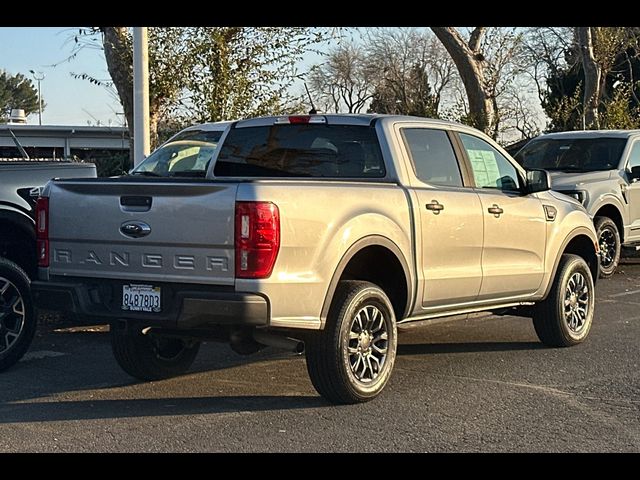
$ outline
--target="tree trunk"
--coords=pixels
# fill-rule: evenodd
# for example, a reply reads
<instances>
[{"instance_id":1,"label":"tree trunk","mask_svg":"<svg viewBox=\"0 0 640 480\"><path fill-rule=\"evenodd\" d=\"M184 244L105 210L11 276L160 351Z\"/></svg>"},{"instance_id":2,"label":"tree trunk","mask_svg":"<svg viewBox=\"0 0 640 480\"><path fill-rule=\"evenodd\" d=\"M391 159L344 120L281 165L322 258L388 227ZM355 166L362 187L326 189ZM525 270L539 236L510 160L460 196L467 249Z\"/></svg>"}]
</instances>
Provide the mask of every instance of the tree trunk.
<instances>
[{"instance_id":1,"label":"tree trunk","mask_svg":"<svg viewBox=\"0 0 640 480\"><path fill-rule=\"evenodd\" d=\"M474 126L488 134L495 137L495 131L494 127L496 112L492 100L486 91L484 79L484 59L479 50L480 41L484 31L484 27L477 27L472 33L468 45L454 27L430 27L446 49L455 64L464 85L469 104L471 119Z\"/></svg>"},{"instance_id":2,"label":"tree trunk","mask_svg":"<svg viewBox=\"0 0 640 480\"><path fill-rule=\"evenodd\" d=\"M601 68L595 59L591 27L576 27L576 31L577 35L584 74L583 116L585 129L599 129L599 120L598 107L600 102L601 92L600 84L601 76Z\"/></svg>"},{"instance_id":3,"label":"tree trunk","mask_svg":"<svg viewBox=\"0 0 640 480\"><path fill-rule=\"evenodd\" d=\"M134 122L133 117L134 113L133 104L133 63L132 40L126 27L102 27L105 57L109 73L118 93L124 112L130 135L130 161L133 166L134 150ZM150 131L151 147L155 148L158 136L157 129L159 117L159 110L154 101L150 98L149 113L150 123L149 127Z\"/></svg>"},{"instance_id":4,"label":"tree trunk","mask_svg":"<svg viewBox=\"0 0 640 480\"><path fill-rule=\"evenodd\" d=\"M133 161L134 149L133 122L133 78L132 47L131 40L126 27L102 27L103 38L103 42L105 57L109 73L119 96L123 109L129 131L130 143L130 160Z\"/></svg>"},{"instance_id":5,"label":"tree trunk","mask_svg":"<svg viewBox=\"0 0 640 480\"><path fill-rule=\"evenodd\" d=\"M150 143L152 152L158 145L158 125L160 118L159 112L155 109L152 114L150 110L149 121Z\"/></svg>"}]
</instances>

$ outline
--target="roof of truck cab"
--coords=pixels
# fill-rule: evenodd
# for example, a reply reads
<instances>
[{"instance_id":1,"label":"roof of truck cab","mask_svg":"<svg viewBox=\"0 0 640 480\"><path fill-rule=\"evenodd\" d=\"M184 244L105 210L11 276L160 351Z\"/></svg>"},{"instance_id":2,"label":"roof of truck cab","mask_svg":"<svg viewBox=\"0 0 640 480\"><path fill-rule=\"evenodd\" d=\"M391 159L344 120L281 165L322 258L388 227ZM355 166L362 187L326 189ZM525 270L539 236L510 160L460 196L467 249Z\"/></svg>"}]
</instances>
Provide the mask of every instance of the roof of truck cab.
<instances>
[{"instance_id":1,"label":"roof of truck cab","mask_svg":"<svg viewBox=\"0 0 640 480\"><path fill-rule=\"evenodd\" d=\"M236 127L264 126L273 124L276 120L288 117L296 117L305 116L326 118L327 124L369 125L375 119L387 119L393 121L414 122L427 123L433 125L464 127L468 127L458 123L444 120L421 117L401 115L375 114L327 114L319 113L312 115L303 115L299 114L291 115L267 116L240 120L236 123Z\"/></svg>"},{"instance_id":2,"label":"roof of truck cab","mask_svg":"<svg viewBox=\"0 0 640 480\"><path fill-rule=\"evenodd\" d=\"M576 131L558 132L545 134L535 138L534 140L543 139L563 139L586 138L628 138L633 136L640 135L640 130L636 129L632 130L586 130Z\"/></svg>"}]
</instances>

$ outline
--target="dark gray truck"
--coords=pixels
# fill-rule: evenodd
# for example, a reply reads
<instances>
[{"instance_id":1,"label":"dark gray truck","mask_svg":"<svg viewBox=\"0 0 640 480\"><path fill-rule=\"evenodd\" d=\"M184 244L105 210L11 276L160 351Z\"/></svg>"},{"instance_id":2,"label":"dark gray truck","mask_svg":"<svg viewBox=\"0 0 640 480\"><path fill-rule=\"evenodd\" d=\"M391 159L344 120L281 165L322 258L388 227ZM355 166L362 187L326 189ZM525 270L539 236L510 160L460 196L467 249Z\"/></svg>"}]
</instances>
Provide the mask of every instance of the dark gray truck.
<instances>
[{"instance_id":1,"label":"dark gray truck","mask_svg":"<svg viewBox=\"0 0 640 480\"><path fill-rule=\"evenodd\" d=\"M41 187L53 178L84 178L96 176L96 166L90 163L54 162L26 161L22 162L10 161L0 161L0 371L12 366L22 357L29 347L36 329L36 320L30 294L30 279L34 278L37 270L35 224L35 205Z\"/></svg>"}]
</instances>

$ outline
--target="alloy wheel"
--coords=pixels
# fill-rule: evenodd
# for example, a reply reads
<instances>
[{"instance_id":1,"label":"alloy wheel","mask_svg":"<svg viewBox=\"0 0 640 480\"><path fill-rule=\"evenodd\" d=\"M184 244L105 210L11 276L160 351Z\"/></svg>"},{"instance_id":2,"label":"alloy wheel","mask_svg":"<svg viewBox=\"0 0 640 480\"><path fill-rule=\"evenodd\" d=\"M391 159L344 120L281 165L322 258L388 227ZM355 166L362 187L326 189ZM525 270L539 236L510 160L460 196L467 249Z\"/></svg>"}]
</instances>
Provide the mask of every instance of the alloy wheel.
<instances>
[{"instance_id":1,"label":"alloy wheel","mask_svg":"<svg viewBox=\"0 0 640 480\"><path fill-rule=\"evenodd\" d=\"M388 329L387 320L379 309L373 305L366 305L357 312L351 322L349 333L348 350L348 359L351 372L357 381L367 384L375 381L382 371L386 361L388 352Z\"/></svg>"},{"instance_id":2,"label":"alloy wheel","mask_svg":"<svg viewBox=\"0 0 640 480\"><path fill-rule=\"evenodd\" d=\"M0 277L0 353L7 351L15 344L24 328L26 313L24 301L18 289L12 282L5 278Z\"/></svg>"},{"instance_id":3,"label":"alloy wheel","mask_svg":"<svg viewBox=\"0 0 640 480\"><path fill-rule=\"evenodd\" d=\"M589 306L590 294L587 282L582 272L576 272L570 278L565 289L564 310L564 317L569 329L572 333L577 334L585 327L586 322L589 312Z\"/></svg>"}]
</instances>

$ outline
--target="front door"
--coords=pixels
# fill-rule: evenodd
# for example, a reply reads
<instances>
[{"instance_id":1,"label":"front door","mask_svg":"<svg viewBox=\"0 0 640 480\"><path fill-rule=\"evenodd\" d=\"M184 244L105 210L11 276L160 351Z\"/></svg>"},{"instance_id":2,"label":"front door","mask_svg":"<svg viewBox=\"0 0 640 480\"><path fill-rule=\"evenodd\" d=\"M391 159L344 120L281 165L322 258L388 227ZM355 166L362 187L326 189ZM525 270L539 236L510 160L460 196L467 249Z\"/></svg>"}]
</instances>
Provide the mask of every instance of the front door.
<instances>
[{"instance_id":1,"label":"front door","mask_svg":"<svg viewBox=\"0 0 640 480\"><path fill-rule=\"evenodd\" d=\"M541 284L544 273L544 258L546 246L546 218L541 201L533 196L523 194L522 181L515 166L503 155L486 141L472 135L461 133L459 135L469 160L473 173L476 191L481 201L484 227L484 239L482 259L483 283L477 300L520 297L536 292Z\"/></svg>"}]
</instances>

